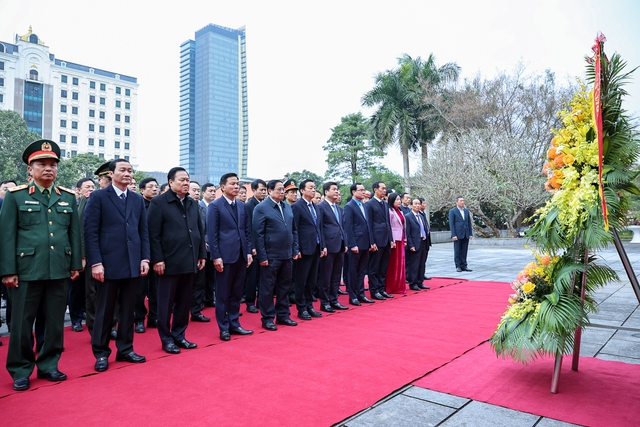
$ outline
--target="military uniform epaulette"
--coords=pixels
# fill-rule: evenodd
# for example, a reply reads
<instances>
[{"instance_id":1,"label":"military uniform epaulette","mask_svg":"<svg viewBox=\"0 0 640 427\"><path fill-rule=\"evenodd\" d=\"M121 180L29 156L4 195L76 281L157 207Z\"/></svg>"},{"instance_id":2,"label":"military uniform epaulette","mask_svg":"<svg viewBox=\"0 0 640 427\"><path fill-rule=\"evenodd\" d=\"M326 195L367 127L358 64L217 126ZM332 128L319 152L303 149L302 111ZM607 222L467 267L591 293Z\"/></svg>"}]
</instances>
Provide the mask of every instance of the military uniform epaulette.
<instances>
[{"instance_id":1,"label":"military uniform epaulette","mask_svg":"<svg viewBox=\"0 0 640 427\"><path fill-rule=\"evenodd\" d=\"M27 184L23 184L23 185L18 186L7 189L12 193L18 191L23 190L28 188L28 186Z\"/></svg>"},{"instance_id":2,"label":"military uniform epaulette","mask_svg":"<svg viewBox=\"0 0 640 427\"><path fill-rule=\"evenodd\" d=\"M62 186L57 186L58 189L62 190L75 195L75 192L72 190Z\"/></svg>"}]
</instances>

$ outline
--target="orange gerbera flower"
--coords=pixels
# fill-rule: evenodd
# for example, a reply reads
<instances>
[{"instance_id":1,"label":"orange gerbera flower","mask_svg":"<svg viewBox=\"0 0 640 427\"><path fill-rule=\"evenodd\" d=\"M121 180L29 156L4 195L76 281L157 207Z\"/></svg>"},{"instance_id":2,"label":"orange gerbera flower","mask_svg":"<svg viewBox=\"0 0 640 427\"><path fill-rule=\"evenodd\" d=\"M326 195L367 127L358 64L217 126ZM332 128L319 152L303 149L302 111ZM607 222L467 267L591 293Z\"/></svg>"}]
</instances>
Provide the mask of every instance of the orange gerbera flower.
<instances>
[{"instance_id":1,"label":"orange gerbera flower","mask_svg":"<svg viewBox=\"0 0 640 427\"><path fill-rule=\"evenodd\" d=\"M551 260L551 258L549 255L545 255L540 257L540 264L545 265L545 266L550 264Z\"/></svg>"},{"instance_id":2,"label":"orange gerbera flower","mask_svg":"<svg viewBox=\"0 0 640 427\"><path fill-rule=\"evenodd\" d=\"M547 154L549 159L553 159L557 156L556 149L555 147L550 147Z\"/></svg>"},{"instance_id":3,"label":"orange gerbera flower","mask_svg":"<svg viewBox=\"0 0 640 427\"><path fill-rule=\"evenodd\" d=\"M563 163L564 161L565 165L570 165L574 163L575 159L571 154L565 154L563 158Z\"/></svg>"},{"instance_id":4,"label":"orange gerbera flower","mask_svg":"<svg viewBox=\"0 0 640 427\"><path fill-rule=\"evenodd\" d=\"M553 163L556 168L560 168L564 166L565 164L563 158L564 156L561 154L557 156L554 159Z\"/></svg>"}]
</instances>

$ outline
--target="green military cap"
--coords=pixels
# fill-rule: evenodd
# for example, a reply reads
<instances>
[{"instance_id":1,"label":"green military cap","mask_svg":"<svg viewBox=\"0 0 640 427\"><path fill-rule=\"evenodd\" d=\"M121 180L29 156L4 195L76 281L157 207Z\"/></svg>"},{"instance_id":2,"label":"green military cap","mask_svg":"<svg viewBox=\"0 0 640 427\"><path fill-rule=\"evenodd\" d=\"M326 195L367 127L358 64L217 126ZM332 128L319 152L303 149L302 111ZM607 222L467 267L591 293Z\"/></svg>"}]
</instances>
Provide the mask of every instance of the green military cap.
<instances>
[{"instance_id":1,"label":"green military cap","mask_svg":"<svg viewBox=\"0 0 640 427\"><path fill-rule=\"evenodd\" d=\"M57 143L53 141L45 139L41 139L33 142L26 147L22 154L22 159L28 166L33 160L46 159L54 159L59 162L60 158L60 149Z\"/></svg>"},{"instance_id":2,"label":"green military cap","mask_svg":"<svg viewBox=\"0 0 640 427\"><path fill-rule=\"evenodd\" d=\"M292 179L290 179L284 182L285 192L287 192L290 190L298 190L298 186L297 188L295 181Z\"/></svg>"},{"instance_id":3,"label":"green military cap","mask_svg":"<svg viewBox=\"0 0 640 427\"><path fill-rule=\"evenodd\" d=\"M102 165L93 173L99 177L103 175L106 175L110 172L109 167L112 161L108 161Z\"/></svg>"}]
</instances>

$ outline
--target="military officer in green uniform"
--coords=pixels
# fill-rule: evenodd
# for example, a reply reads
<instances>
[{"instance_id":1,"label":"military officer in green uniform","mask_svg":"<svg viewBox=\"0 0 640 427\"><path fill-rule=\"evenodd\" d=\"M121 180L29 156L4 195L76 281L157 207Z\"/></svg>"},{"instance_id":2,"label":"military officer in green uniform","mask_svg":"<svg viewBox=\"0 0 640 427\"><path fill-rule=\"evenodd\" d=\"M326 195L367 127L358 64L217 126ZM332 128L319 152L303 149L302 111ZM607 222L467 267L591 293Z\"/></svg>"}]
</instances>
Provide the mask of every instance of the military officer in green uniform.
<instances>
[{"instance_id":1,"label":"military officer in green uniform","mask_svg":"<svg viewBox=\"0 0 640 427\"><path fill-rule=\"evenodd\" d=\"M11 330L7 360L7 369L14 380L13 388L18 391L27 390L30 386L29 378L36 364L38 378L53 381L63 381L67 376L59 371L58 364L63 347L63 330L69 280L77 278L82 268L80 230L75 195L71 190L55 185L60 155L59 145L49 140L39 140L29 145L23 153L22 158L33 178L31 184L15 187L6 194L0 217L0 274L3 284L7 286L13 309ZM44 343L36 359L30 338L37 311L42 302L44 308L45 318Z\"/></svg>"}]
</instances>

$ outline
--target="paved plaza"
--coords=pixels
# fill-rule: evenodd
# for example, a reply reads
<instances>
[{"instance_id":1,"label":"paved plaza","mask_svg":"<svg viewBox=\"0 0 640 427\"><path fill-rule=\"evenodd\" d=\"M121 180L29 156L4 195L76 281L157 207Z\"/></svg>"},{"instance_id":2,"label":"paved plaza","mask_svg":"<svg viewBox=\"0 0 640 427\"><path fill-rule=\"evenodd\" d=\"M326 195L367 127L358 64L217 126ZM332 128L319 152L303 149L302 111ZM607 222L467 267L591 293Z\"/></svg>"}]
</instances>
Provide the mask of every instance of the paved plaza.
<instances>
[{"instance_id":1,"label":"paved plaza","mask_svg":"<svg viewBox=\"0 0 640 427\"><path fill-rule=\"evenodd\" d=\"M339 425L355 427L374 426L454 426L565 427L574 425L543 417L409 385L393 393L375 405L355 415ZM468 263L472 272L457 273L453 260L453 243L438 243L431 248L427 264L427 275L437 277L457 277L472 280L512 282L527 263L532 262L532 250L524 239L512 241L507 245L489 245L478 240L469 246ZM609 284L595 294L601 311L590 316L591 322L596 324L640 329L640 311L638 302L627 277L615 247L611 247L597 254L620 275L621 282ZM640 364L640 330L631 331L597 328L588 328L583 332L581 350L582 356ZM640 245L623 244L637 276L640 272ZM552 380L549 372L549 385Z\"/></svg>"}]
</instances>

